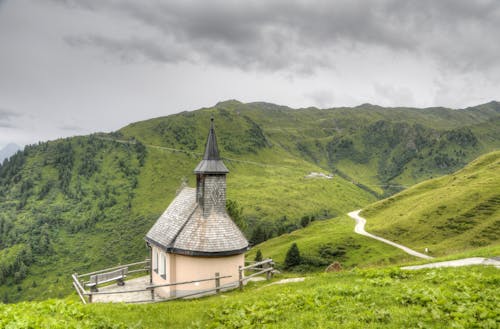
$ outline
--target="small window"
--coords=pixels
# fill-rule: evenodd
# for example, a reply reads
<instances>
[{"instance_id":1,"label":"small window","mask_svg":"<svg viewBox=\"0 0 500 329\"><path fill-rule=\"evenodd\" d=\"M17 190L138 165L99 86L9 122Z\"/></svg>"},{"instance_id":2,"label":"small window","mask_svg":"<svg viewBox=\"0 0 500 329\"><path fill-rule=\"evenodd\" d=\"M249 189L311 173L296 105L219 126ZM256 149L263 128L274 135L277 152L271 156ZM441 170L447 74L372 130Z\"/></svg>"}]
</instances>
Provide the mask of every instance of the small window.
<instances>
[{"instance_id":1,"label":"small window","mask_svg":"<svg viewBox=\"0 0 500 329\"><path fill-rule=\"evenodd\" d=\"M160 269L160 273L159 271L160 276L164 279L166 279L166 258L164 253L161 253L161 258L159 267Z\"/></svg>"},{"instance_id":2,"label":"small window","mask_svg":"<svg viewBox=\"0 0 500 329\"><path fill-rule=\"evenodd\" d=\"M154 260L153 264L154 272L158 273L158 252L155 248L154 253Z\"/></svg>"}]
</instances>

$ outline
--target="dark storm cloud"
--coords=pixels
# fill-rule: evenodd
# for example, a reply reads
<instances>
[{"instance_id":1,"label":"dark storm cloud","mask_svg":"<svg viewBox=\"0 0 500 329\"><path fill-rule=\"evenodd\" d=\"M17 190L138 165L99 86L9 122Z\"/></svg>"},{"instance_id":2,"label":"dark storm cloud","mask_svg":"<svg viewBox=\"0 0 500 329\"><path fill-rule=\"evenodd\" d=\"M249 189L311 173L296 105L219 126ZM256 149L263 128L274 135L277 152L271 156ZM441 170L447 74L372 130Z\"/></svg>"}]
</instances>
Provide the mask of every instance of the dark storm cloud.
<instances>
[{"instance_id":1,"label":"dark storm cloud","mask_svg":"<svg viewBox=\"0 0 500 329\"><path fill-rule=\"evenodd\" d=\"M111 35L95 36L85 36L89 44L108 50L125 58L135 58L140 52L145 57L155 61L175 62L181 59L214 63L246 69L253 68L271 70L291 69L308 72L324 66L332 66L337 52L342 51L364 51L365 46L427 57L456 70L484 69L499 65L500 42L497 35L500 28L500 1L446 0L442 1L426 0L417 1L403 0L367 1L252 1L167 1L53 0L71 7L77 7L105 14L131 18L141 23L146 30L140 32L157 31L158 39L122 40Z\"/></svg>"}]
</instances>

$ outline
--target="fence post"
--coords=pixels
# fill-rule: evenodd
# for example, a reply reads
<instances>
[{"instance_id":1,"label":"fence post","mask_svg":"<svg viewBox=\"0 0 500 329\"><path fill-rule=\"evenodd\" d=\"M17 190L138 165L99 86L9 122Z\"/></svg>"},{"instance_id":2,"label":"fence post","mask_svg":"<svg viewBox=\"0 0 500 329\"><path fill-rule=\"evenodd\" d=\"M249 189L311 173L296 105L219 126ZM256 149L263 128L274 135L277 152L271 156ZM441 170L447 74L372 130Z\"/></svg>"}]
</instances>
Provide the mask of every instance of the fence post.
<instances>
[{"instance_id":1,"label":"fence post","mask_svg":"<svg viewBox=\"0 0 500 329\"><path fill-rule=\"evenodd\" d=\"M92 303L92 293L90 293L88 297L89 304L90 303Z\"/></svg>"},{"instance_id":2,"label":"fence post","mask_svg":"<svg viewBox=\"0 0 500 329\"><path fill-rule=\"evenodd\" d=\"M154 288L153 288L149 291L151 291L151 298L153 302L155 299L154 292Z\"/></svg>"},{"instance_id":3,"label":"fence post","mask_svg":"<svg viewBox=\"0 0 500 329\"><path fill-rule=\"evenodd\" d=\"M265 263L263 267L269 270L266 273L266 280L268 281L270 280L272 275L272 271L271 267L272 267L270 263Z\"/></svg>"},{"instance_id":4,"label":"fence post","mask_svg":"<svg viewBox=\"0 0 500 329\"><path fill-rule=\"evenodd\" d=\"M243 290L243 272L242 267L243 266L239 265L239 289L242 290Z\"/></svg>"},{"instance_id":5,"label":"fence post","mask_svg":"<svg viewBox=\"0 0 500 329\"><path fill-rule=\"evenodd\" d=\"M215 279L216 293L218 294L220 291L220 274L221 273L217 272L215 274Z\"/></svg>"}]
</instances>

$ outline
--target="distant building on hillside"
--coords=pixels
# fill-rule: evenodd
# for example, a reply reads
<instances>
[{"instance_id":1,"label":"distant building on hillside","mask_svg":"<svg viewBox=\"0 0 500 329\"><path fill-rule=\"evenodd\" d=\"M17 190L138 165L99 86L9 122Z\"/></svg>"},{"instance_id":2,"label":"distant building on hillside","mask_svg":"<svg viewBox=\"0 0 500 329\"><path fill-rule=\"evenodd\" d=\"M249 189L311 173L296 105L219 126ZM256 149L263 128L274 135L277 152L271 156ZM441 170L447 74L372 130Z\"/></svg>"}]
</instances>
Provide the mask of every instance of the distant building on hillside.
<instances>
[{"instance_id":1,"label":"distant building on hillside","mask_svg":"<svg viewBox=\"0 0 500 329\"><path fill-rule=\"evenodd\" d=\"M244 266L244 252L248 250L248 242L226 211L226 175L229 171L220 158L212 117L205 152L203 158L194 171L197 178L197 188L184 187L149 231L145 238L151 250L151 263L152 283L156 285L197 280L212 277L217 272L222 276L232 275L231 278L221 279L221 286L238 280L238 266ZM165 297L174 296L180 296L197 291L214 288L214 281L160 288L156 291Z\"/></svg>"}]
</instances>

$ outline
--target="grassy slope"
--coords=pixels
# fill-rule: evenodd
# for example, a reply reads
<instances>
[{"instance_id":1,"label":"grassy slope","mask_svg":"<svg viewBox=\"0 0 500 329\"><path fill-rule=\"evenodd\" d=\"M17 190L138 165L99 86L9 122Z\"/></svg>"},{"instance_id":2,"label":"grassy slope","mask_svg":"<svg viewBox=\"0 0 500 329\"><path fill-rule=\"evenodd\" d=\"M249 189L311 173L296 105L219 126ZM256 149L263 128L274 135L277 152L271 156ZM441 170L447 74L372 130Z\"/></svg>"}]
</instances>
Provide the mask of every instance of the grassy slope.
<instances>
[{"instance_id":1,"label":"grassy slope","mask_svg":"<svg viewBox=\"0 0 500 329\"><path fill-rule=\"evenodd\" d=\"M500 280L498 269L481 267L468 267L405 272L396 269L368 270L315 275L302 282L283 285L264 286L267 283L249 284L242 293L237 291L197 300L140 305L110 304L95 304L84 306L76 300L55 300L7 305L0 304L0 329L6 326L17 327L84 328L288 328L328 328L332 327L353 328L441 328L446 327L469 328L475 327L496 328L500 319Z\"/></svg>"},{"instance_id":2,"label":"grassy slope","mask_svg":"<svg viewBox=\"0 0 500 329\"><path fill-rule=\"evenodd\" d=\"M396 241L415 249L422 250L427 247L436 255L444 255L488 245L498 245L500 241L500 151L496 151L483 156L474 161L463 169L453 174L424 182L394 196L371 205L364 210L361 215L367 218L367 230L391 240Z\"/></svg>"},{"instance_id":3,"label":"grassy slope","mask_svg":"<svg viewBox=\"0 0 500 329\"><path fill-rule=\"evenodd\" d=\"M339 170L378 193L393 193L402 187L385 185L398 185L409 186L426 179L449 173L463 166L481 154L499 147L500 145L496 132L498 125L493 124L500 119L500 103L494 102L467 109L455 110L440 108L417 109L411 108L384 108L367 104L354 108L338 108L321 110L313 108L295 110L264 103L242 104L232 102L224 104L227 108L236 108L240 113L244 113L260 124L269 139L280 146L331 170Z\"/></svg>"},{"instance_id":4,"label":"grassy slope","mask_svg":"<svg viewBox=\"0 0 500 329\"><path fill-rule=\"evenodd\" d=\"M341 214L355 207L368 204L376 199L372 195L338 176L331 180L325 179L309 179L304 177L312 171L321 171L319 167L300 159L283 154L279 157L270 150L264 150L249 158L258 161L260 156L261 162L241 162L224 160L230 172L227 178L227 195L228 199L237 201L243 209L243 214L251 223L263 221L269 223L274 222L286 216L289 221L297 222L302 216L309 215L319 217L324 216L325 211L330 215ZM164 210L185 178L190 186L194 186L195 175L191 172L199 161L199 156L152 148L148 148L148 160L139 177L139 183L133 205L136 212L157 214ZM272 160L276 156L276 163Z\"/></svg>"},{"instance_id":5,"label":"grassy slope","mask_svg":"<svg viewBox=\"0 0 500 329\"><path fill-rule=\"evenodd\" d=\"M385 266L389 264L400 263L415 260L415 258L405 253L398 249L375 240L354 233L354 221L345 215L336 218L327 220L315 221L305 228L271 239L256 246L248 253L248 259L254 259L256 250L260 249L264 257L269 257L276 261L279 265L283 265L286 253L292 243L296 242L302 256L308 259L316 259L329 260L322 266L311 266L295 269L298 270L323 270L329 264L337 260L345 268L376 266ZM345 255L339 255L334 252L340 250L345 249ZM332 252L328 253L326 246L331 246Z\"/></svg>"},{"instance_id":6,"label":"grassy slope","mask_svg":"<svg viewBox=\"0 0 500 329\"><path fill-rule=\"evenodd\" d=\"M496 123L500 118L500 103L492 102L471 108L456 110L441 108L418 109L412 108L385 108L369 105L352 108L337 108L320 110L315 108L296 109L264 103L253 103L245 104L235 101L226 101L218 104L213 108L135 123L119 131L126 137L134 137L147 144L173 147L175 145L186 150L201 152L204 144L193 140L203 140L204 124L212 113L216 115L219 143L226 157L244 155L245 159L252 158L252 150L269 147L279 155L286 154L314 163L328 171L341 171L377 193L392 193L403 188L397 185L410 186L423 180L449 173L462 167L479 155L500 147L500 141L496 135ZM265 137L265 144L255 143L259 136L248 134L253 126ZM280 162L277 156L265 162Z\"/></svg>"}]
</instances>

